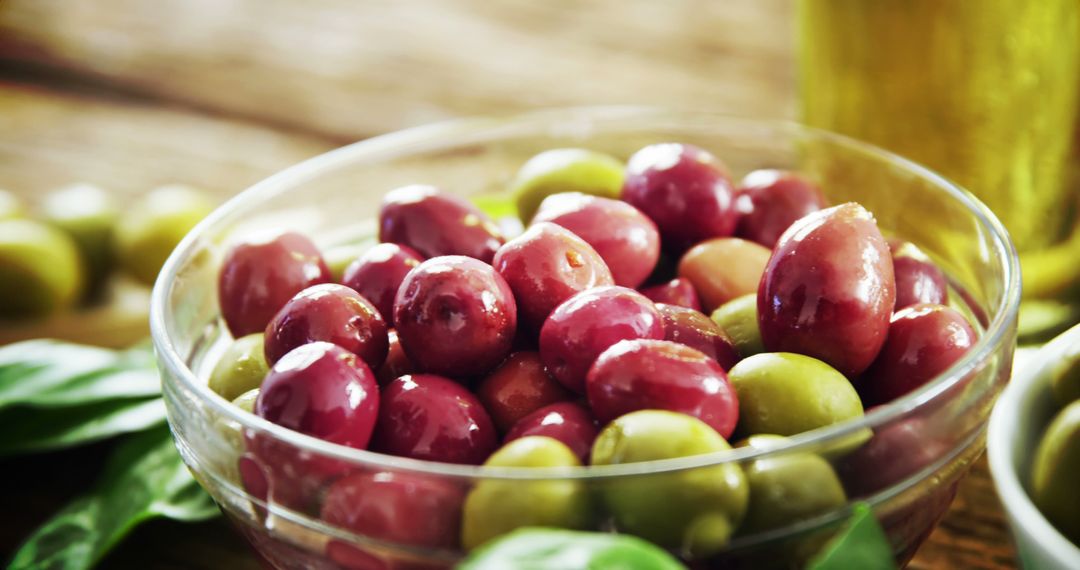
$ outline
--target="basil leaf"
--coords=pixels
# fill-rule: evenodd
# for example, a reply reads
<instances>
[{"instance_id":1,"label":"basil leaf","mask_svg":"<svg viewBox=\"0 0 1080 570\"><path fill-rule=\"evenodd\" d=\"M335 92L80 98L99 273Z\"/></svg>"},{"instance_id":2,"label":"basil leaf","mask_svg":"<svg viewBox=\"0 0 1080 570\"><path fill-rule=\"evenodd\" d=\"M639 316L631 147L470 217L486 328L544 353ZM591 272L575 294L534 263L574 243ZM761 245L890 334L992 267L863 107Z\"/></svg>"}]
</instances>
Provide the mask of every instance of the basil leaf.
<instances>
[{"instance_id":1,"label":"basil leaf","mask_svg":"<svg viewBox=\"0 0 1080 570\"><path fill-rule=\"evenodd\" d=\"M869 506L864 503L857 503L854 508L854 512L846 527L829 541L822 550L807 564L807 570L848 570L854 568L862 570L892 570L897 568L891 545L888 539Z\"/></svg>"},{"instance_id":2,"label":"basil leaf","mask_svg":"<svg viewBox=\"0 0 1080 570\"><path fill-rule=\"evenodd\" d=\"M39 409L28 407L11 408L0 412L0 432L5 436L0 441L0 457L20 453L54 450L97 441L121 434L144 430L163 423L166 417L164 402L159 398L138 400L123 399L67 408Z\"/></svg>"},{"instance_id":3,"label":"basil leaf","mask_svg":"<svg viewBox=\"0 0 1080 570\"><path fill-rule=\"evenodd\" d=\"M126 351L117 351L50 340L32 340L0 347L0 412L13 406L31 406L41 408L72 406L123 398L143 398L160 394L160 381L154 362L151 347L145 345Z\"/></svg>"},{"instance_id":4,"label":"basil leaf","mask_svg":"<svg viewBox=\"0 0 1080 570\"><path fill-rule=\"evenodd\" d=\"M133 436L115 449L92 493L73 502L38 529L16 553L8 569L76 570L90 568L137 525L147 520L161 516L184 521L206 520L219 514L217 507L191 476L176 450L168 429L162 426Z\"/></svg>"},{"instance_id":5,"label":"basil leaf","mask_svg":"<svg viewBox=\"0 0 1080 570\"><path fill-rule=\"evenodd\" d=\"M647 541L628 535L572 531L557 529L535 528L523 528L507 534L480 547L457 566L457 570L502 570L510 568L534 570L589 570L602 568L606 570L686 570L684 566L668 552Z\"/></svg>"}]
</instances>

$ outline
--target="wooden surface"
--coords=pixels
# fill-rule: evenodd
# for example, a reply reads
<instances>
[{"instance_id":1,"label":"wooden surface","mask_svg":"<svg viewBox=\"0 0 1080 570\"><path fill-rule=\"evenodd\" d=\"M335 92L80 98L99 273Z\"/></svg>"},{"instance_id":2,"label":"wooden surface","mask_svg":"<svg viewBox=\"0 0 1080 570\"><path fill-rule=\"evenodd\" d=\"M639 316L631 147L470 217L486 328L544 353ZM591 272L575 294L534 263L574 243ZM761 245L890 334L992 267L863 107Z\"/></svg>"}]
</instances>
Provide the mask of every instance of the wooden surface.
<instances>
[{"instance_id":1,"label":"wooden surface","mask_svg":"<svg viewBox=\"0 0 1080 570\"><path fill-rule=\"evenodd\" d=\"M287 165L342 144L391 130L455 116L504 113L543 106L629 103L718 110L743 115L791 118L794 107L792 9L789 0L676 0L510 1L275 0L97 0L0 0L0 185L32 200L58 186L85 179L128 197L163 183L180 182L206 187L224 198ZM983 459L963 483L951 511L913 561L911 568L1006 568L1015 566L1014 552ZM257 568L240 540L218 521L194 526L160 522L139 530L104 566L112 568ZM106 448L98 445L74 454L5 461L0 469L23 474L0 498L6 512L22 513L0 522L0 553L9 552L27 532L92 481L93 467L73 477L68 465L92 465Z\"/></svg>"}]
</instances>

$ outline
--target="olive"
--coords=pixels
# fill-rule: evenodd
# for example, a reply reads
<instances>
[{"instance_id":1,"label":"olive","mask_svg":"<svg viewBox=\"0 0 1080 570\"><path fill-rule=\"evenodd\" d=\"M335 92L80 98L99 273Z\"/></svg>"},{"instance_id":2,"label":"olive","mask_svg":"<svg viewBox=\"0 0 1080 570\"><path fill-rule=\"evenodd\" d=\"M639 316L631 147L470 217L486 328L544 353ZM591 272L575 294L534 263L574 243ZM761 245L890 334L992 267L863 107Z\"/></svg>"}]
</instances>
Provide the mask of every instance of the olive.
<instances>
[{"instance_id":1,"label":"olive","mask_svg":"<svg viewBox=\"0 0 1080 570\"><path fill-rule=\"evenodd\" d=\"M698 294L705 311L711 311L734 298L751 293L756 293L771 252L759 244L737 238L716 238L697 244L685 253L679 262L678 271L679 276L689 280Z\"/></svg>"},{"instance_id":2,"label":"olive","mask_svg":"<svg viewBox=\"0 0 1080 570\"><path fill-rule=\"evenodd\" d=\"M664 547L674 549L688 558L700 558L716 553L726 545L743 518L748 505L749 491L744 471L735 463L720 463L712 466L646 475L621 477L600 481L598 490L605 507L613 516L617 528L650 540ZM593 447L592 465L623 464L683 457L728 451L730 447L724 439L704 422L687 415L661 410L641 410L619 417L602 430Z\"/></svg>"},{"instance_id":3,"label":"olive","mask_svg":"<svg viewBox=\"0 0 1080 570\"><path fill-rule=\"evenodd\" d=\"M679 343L697 350L714 360L725 370L729 369L741 358L732 340L715 322L701 312L684 307L657 303L656 307L662 316L665 335L665 340Z\"/></svg>"},{"instance_id":4,"label":"olive","mask_svg":"<svg viewBox=\"0 0 1080 570\"><path fill-rule=\"evenodd\" d=\"M731 300L715 310L710 317L731 340L740 357L743 358L764 352L757 316L757 293L752 293Z\"/></svg>"},{"instance_id":5,"label":"olive","mask_svg":"<svg viewBox=\"0 0 1080 570\"><path fill-rule=\"evenodd\" d=\"M1080 350L1072 350L1055 364L1051 373L1051 389L1057 403L1060 407L1064 407L1076 400L1080 399Z\"/></svg>"},{"instance_id":6,"label":"olive","mask_svg":"<svg viewBox=\"0 0 1080 570\"><path fill-rule=\"evenodd\" d=\"M909 242L890 242L896 287L896 298L894 311L919 303L948 304L948 283L944 274L929 258Z\"/></svg>"},{"instance_id":7,"label":"olive","mask_svg":"<svg viewBox=\"0 0 1080 570\"><path fill-rule=\"evenodd\" d=\"M408 272L424 261L418 253L405 246L388 243L382 243L370 248L348 265L341 279L341 283L353 289L374 305L388 326L393 326L393 305L398 290Z\"/></svg>"},{"instance_id":8,"label":"olive","mask_svg":"<svg viewBox=\"0 0 1080 570\"><path fill-rule=\"evenodd\" d=\"M234 400L260 387L269 370L269 366L264 355L264 338L262 334L256 333L237 339L230 344L214 367L208 382L209 388L227 400Z\"/></svg>"},{"instance_id":9,"label":"olive","mask_svg":"<svg viewBox=\"0 0 1080 570\"><path fill-rule=\"evenodd\" d=\"M532 157L521 167L510 186L510 192L515 198L521 219L527 221L532 219L543 200L548 196L556 193L575 192L611 198L619 198L624 180L624 168L622 163L613 157L596 151L573 148L564 148L545 151Z\"/></svg>"},{"instance_id":10,"label":"olive","mask_svg":"<svg viewBox=\"0 0 1080 570\"><path fill-rule=\"evenodd\" d=\"M885 342L896 294L892 262L888 247L871 214L858 204L848 203L813 213L797 221L781 237L770 256L758 293L758 320L764 347L771 352L794 352L817 358L829 364L850 378L854 378L870 365Z\"/></svg>"},{"instance_id":11,"label":"olive","mask_svg":"<svg viewBox=\"0 0 1080 570\"><path fill-rule=\"evenodd\" d=\"M384 386L395 379L401 376L417 372L415 366L410 362L401 345L396 330L390 329L388 332L388 352L385 360L376 372L376 378L379 385Z\"/></svg>"},{"instance_id":12,"label":"olive","mask_svg":"<svg viewBox=\"0 0 1080 570\"><path fill-rule=\"evenodd\" d=\"M257 400L260 391L259 388L255 388L244 393L232 400L232 404L243 411L250 413L254 413L255 404Z\"/></svg>"},{"instance_id":13,"label":"olive","mask_svg":"<svg viewBox=\"0 0 1080 570\"><path fill-rule=\"evenodd\" d=\"M144 284L153 285L158 274L168 257L190 230L213 210L213 201L200 190L185 185L169 185L152 190L123 212L115 229L117 253L116 258L128 274Z\"/></svg>"},{"instance_id":14,"label":"olive","mask_svg":"<svg viewBox=\"0 0 1080 570\"><path fill-rule=\"evenodd\" d=\"M519 420L507 433L504 439L504 443L526 436L545 436L558 440L570 448L583 462L587 461L598 431L595 419L585 407L573 402L560 402L540 408Z\"/></svg>"},{"instance_id":15,"label":"olive","mask_svg":"<svg viewBox=\"0 0 1080 570\"><path fill-rule=\"evenodd\" d=\"M68 235L51 226L30 220L15 218L0 221L0 317L15 319L29 318L45 316L71 307L79 298L85 279L77 245Z\"/></svg>"},{"instance_id":16,"label":"olive","mask_svg":"<svg viewBox=\"0 0 1080 570\"><path fill-rule=\"evenodd\" d=\"M505 241L499 229L490 218L471 203L460 197L445 193L432 186L420 185L411 185L390 191L384 197L379 217L379 241L395 243L407 246L427 258L452 255L468 256L490 264L495 252Z\"/></svg>"},{"instance_id":17,"label":"olive","mask_svg":"<svg viewBox=\"0 0 1080 570\"><path fill-rule=\"evenodd\" d=\"M745 435L770 434L789 436L862 416L863 410L859 397L851 383L839 372L822 361L804 355L788 353L763 353L743 359L729 371L728 377L736 392L739 404L739 417L738 432Z\"/></svg>"},{"instance_id":18,"label":"olive","mask_svg":"<svg viewBox=\"0 0 1080 570\"><path fill-rule=\"evenodd\" d=\"M868 497L904 481L952 451L954 443L935 423L922 416L912 416L898 420L877 428L870 438L861 446L835 461L836 469L850 497Z\"/></svg>"},{"instance_id":19,"label":"olive","mask_svg":"<svg viewBox=\"0 0 1080 570\"><path fill-rule=\"evenodd\" d=\"M507 359L483 379L476 388L476 394L491 416L497 428L504 433L511 428L520 420L533 412L550 404L569 400L572 396L562 385L548 375L539 354L534 351L520 351L511 354Z\"/></svg>"},{"instance_id":20,"label":"olive","mask_svg":"<svg viewBox=\"0 0 1080 570\"><path fill-rule=\"evenodd\" d=\"M42 205L42 213L44 220L68 234L78 246L87 276L85 297L90 300L97 298L101 294L114 263L114 229L117 219L117 211L109 195L99 187L87 184L78 184L61 189L46 196Z\"/></svg>"},{"instance_id":21,"label":"olive","mask_svg":"<svg viewBox=\"0 0 1080 570\"><path fill-rule=\"evenodd\" d=\"M25 204L18 196L10 191L0 188L0 220L16 218L20 218L24 216L26 212Z\"/></svg>"},{"instance_id":22,"label":"olive","mask_svg":"<svg viewBox=\"0 0 1080 570\"><path fill-rule=\"evenodd\" d=\"M1080 400L1067 405L1051 422L1037 447L1031 469L1031 491L1032 499L1045 516L1066 536L1074 542L1080 542L1080 489L1077 485L1077 477L1080 472Z\"/></svg>"},{"instance_id":23,"label":"olive","mask_svg":"<svg viewBox=\"0 0 1080 570\"><path fill-rule=\"evenodd\" d=\"M678 277L670 281L639 290L643 295L656 303L661 303L685 307L699 311L703 310L697 293L693 285L687 278Z\"/></svg>"},{"instance_id":24,"label":"olive","mask_svg":"<svg viewBox=\"0 0 1080 570\"><path fill-rule=\"evenodd\" d=\"M825 200L819 188L812 182L797 174L778 170L757 170L748 174L738 186L736 202L740 215L736 235L771 249L786 229L798 219L825 207Z\"/></svg>"},{"instance_id":25,"label":"olive","mask_svg":"<svg viewBox=\"0 0 1080 570\"><path fill-rule=\"evenodd\" d=\"M473 549L489 540L521 527L539 526L577 530L589 528L593 521L593 511L585 484L580 480L551 478L542 480L502 480L492 479L480 481L465 499L462 523L462 544L467 549ZM493 454L483 465L493 467L548 468L581 466L579 459L567 446L552 438L540 436L531 436L511 441Z\"/></svg>"}]
</instances>

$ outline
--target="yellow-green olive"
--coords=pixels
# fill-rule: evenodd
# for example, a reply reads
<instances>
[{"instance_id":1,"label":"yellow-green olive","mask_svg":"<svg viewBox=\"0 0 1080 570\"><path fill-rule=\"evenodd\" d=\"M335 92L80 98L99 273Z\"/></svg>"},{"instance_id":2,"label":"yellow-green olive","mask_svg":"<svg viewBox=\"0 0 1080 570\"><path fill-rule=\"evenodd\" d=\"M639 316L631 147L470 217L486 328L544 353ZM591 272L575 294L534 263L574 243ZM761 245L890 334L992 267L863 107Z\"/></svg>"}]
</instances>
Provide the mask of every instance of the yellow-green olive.
<instances>
[{"instance_id":1,"label":"yellow-green olive","mask_svg":"<svg viewBox=\"0 0 1080 570\"><path fill-rule=\"evenodd\" d=\"M209 388L228 400L233 400L260 387L269 369L264 353L264 333L254 333L235 340L225 351L214 367L208 382Z\"/></svg>"},{"instance_id":2,"label":"yellow-green olive","mask_svg":"<svg viewBox=\"0 0 1080 570\"><path fill-rule=\"evenodd\" d=\"M1080 544L1080 446L1080 401L1075 401L1063 409L1052 421L1037 447L1032 467L1031 486L1032 498L1044 515L1066 536Z\"/></svg>"},{"instance_id":3,"label":"yellow-green olive","mask_svg":"<svg viewBox=\"0 0 1080 570\"><path fill-rule=\"evenodd\" d=\"M117 218L116 208L110 196L102 188L87 184L78 184L55 191L44 198L41 209L44 220L68 234L78 246L87 272L87 296L92 298L100 294L112 268L114 251L113 234Z\"/></svg>"},{"instance_id":4,"label":"yellow-green olive","mask_svg":"<svg viewBox=\"0 0 1080 570\"><path fill-rule=\"evenodd\" d=\"M68 308L78 300L85 282L84 271L77 246L68 235L49 225L25 219L14 218L0 221L0 318L27 318L44 316Z\"/></svg>"},{"instance_id":5,"label":"yellow-green olive","mask_svg":"<svg viewBox=\"0 0 1080 570\"><path fill-rule=\"evenodd\" d=\"M711 313L711 318L732 340L739 354L743 358L764 352L764 348L757 319L757 293L750 293L731 300L721 306Z\"/></svg>"},{"instance_id":6,"label":"yellow-green olive","mask_svg":"<svg viewBox=\"0 0 1080 570\"><path fill-rule=\"evenodd\" d=\"M213 209L213 203L203 192L187 186L171 185L156 189L147 194L129 210L124 212L116 228L117 257L119 262L128 274L144 284L152 285L168 257L187 233Z\"/></svg>"},{"instance_id":7,"label":"yellow-green olive","mask_svg":"<svg viewBox=\"0 0 1080 570\"><path fill-rule=\"evenodd\" d=\"M523 221L528 223L535 214L541 202L549 195L567 192L577 192L611 198L620 198L624 178L624 166L622 162L609 155L594 151L574 148L565 148L546 151L536 155L527 161L518 172L510 190L516 201L518 213Z\"/></svg>"}]
</instances>

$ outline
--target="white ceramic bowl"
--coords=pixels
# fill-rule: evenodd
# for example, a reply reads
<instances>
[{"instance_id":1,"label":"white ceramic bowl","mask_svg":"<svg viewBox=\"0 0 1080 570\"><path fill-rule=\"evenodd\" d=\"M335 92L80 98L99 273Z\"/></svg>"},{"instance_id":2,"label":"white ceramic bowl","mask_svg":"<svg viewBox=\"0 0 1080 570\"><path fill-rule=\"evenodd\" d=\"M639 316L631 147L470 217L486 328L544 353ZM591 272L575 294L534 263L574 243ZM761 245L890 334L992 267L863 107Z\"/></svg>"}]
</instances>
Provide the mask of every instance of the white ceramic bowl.
<instances>
[{"instance_id":1,"label":"white ceramic bowl","mask_svg":"<svg viewBox=\"0 0 1080 570\"><path fill-rule=\"evenodd\" d=\"M1017 353L1015 373L992 413L989 425L988 444L989 463L998 493L1006 511L1024 568L1043 570L1080 570L1080 548L1058 532L1033 503L1026 489L1031 463L1040 438L1057 409L1051 394L1050 381L1053 367L1067 355L1080 349L1080 325L1077 325L1032 354Z\"/></svg>"}]
</instances>

